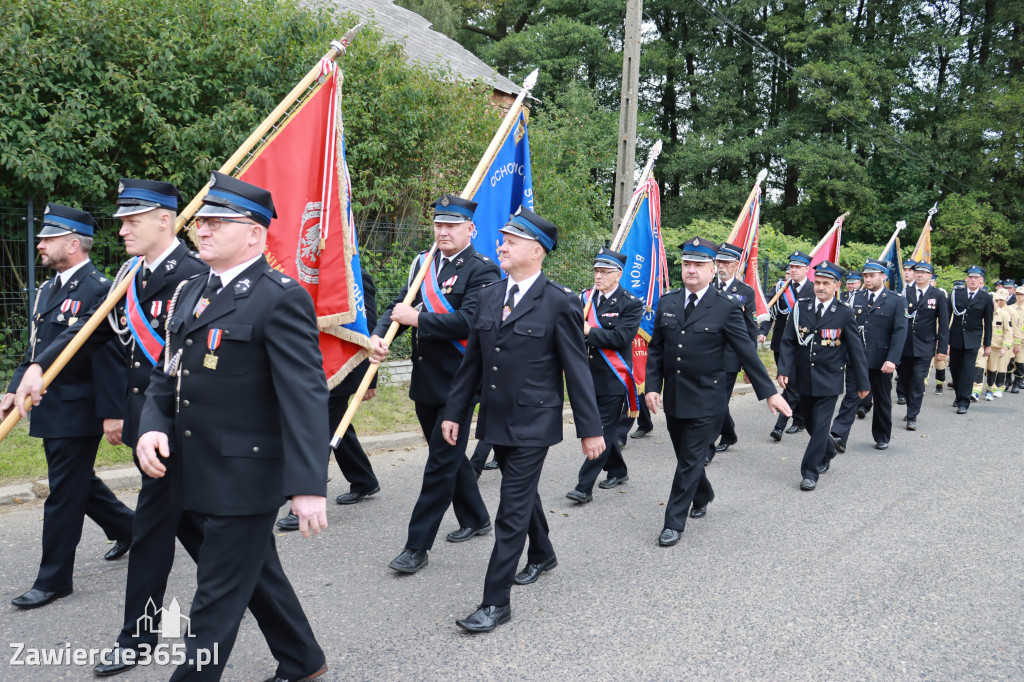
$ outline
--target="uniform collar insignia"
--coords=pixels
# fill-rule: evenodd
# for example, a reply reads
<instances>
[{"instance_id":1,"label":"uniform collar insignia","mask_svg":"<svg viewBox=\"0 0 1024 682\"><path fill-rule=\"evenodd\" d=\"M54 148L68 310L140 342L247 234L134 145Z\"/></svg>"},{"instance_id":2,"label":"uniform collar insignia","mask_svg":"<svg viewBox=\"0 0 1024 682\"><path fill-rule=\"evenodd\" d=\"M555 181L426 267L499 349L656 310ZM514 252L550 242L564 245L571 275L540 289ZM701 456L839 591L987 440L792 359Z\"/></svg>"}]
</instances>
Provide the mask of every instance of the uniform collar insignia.
<instances>
[{"instance_id":1,"label":"uniform collar insignia","mask_svg":"<svg viewBox=\"0 0 1024 682\"><path fill-rule=\"evenodd\" d=\"M454 263L455 267L459 267L463 265L464 261L464 258L460 256L460 257L456 259Z\"/></svg>"},{"instance_id":2,"label":"uniform collar insignia","mask_svg":"<svg viewBox=\"0 0 1024 682\"><path fill-rule=\"evenodd\" d=\"M249 290L251 286L251 281L248 278L237 281L234 286L234 290L236 294L243 293Z\"/></svg>"},{"instance_id":3,"label":"uniform collar insignia","mask_svg":"<svg viewBox=\"0 0 1024 682\"><path fill-rule=\"evenodd\" d=\"M174 259L168 259L165 263L165 270L169 272L173 270L177 266L177 261Z\"/></svg>"}]
</instances>

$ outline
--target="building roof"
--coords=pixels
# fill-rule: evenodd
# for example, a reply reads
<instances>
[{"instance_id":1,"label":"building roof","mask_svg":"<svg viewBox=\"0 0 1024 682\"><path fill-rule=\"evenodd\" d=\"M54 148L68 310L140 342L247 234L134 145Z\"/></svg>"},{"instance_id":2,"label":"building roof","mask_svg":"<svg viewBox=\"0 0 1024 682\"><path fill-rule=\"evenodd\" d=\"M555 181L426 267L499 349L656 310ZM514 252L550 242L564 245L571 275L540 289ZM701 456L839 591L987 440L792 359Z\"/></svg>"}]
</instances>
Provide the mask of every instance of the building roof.
<instances>
[{"instance_id":1,"label":"building roof","mask_svg":"<svg viewBox=\"0 0 1024 682\"><path fill-rule=\"evenodd\" d=\"M490 66L478 58L457 42L432 29L429 21L413 11L394 5L392 0L334 0L340 10L352 12L377 24L387 38L403 45L410 61L445 68L457 76L467 80L480 80L500 92L516 95L522 90L519 85L499 74Z\"/></svg>"}]
</instances>

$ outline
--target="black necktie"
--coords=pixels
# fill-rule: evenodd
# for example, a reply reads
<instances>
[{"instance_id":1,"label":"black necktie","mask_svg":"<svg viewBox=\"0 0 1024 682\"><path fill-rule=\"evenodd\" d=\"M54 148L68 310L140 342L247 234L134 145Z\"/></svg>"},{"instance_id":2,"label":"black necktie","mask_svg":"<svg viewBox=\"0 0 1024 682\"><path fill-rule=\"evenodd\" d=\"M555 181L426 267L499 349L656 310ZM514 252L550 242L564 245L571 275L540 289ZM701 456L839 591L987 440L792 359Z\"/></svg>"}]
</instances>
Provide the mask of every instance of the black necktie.
<instances>
[{"instance_id":1,"label":"black necktie","mask_svg":"<svg viewBox=\"0 0 1024 682\"><path fill-rule=\"evenodd\" d=\"M684 310L684 318L688 319L690 315L693 311L696 305L697 299L697 293L690 293L688 298L688 302Z\"/></svg>"},{"instance_id":2,"label":"black necktie","mask_svg":"<svg viewBox=\"0 0 1024 682\"><path fill-rule=\"evenodd\" d=\"M823 304L819 302L817 305L816 314L816 319L820 321L822 317L824 308Z\"/></svg>"},{"instance_id":3,"label":"black necktie","mask_svg":"<svg viewBox=\"0 0 1024 682\"><path fill-rule=\"evenodd\" d=\"M604 300L604 296L603 292L598 292L597 295L595 304L595 308L599 308L603 302Z\"/></svg>"},{"instance_id":4,"label":"black necktie","mask_svg":"<svg viewBox=\"0 0 1024 682\"><path fill-rule=\"evenodd\" d=\"M508 317L515 305L515 296L518 292L519 288L517 284L513 284L509 289L506 300L502 316L503 321Z\"/></svg>"},{"instance_id":5,"label":"black necktie","mask_svg":"<svg viewBox=\"0 0 1024 682\"><path fill-rule=\"evenodd\" d=\"M143 288L145 288L148 281L152 273L152 272L148 267L144 266L143 269L141 280Z\"/></svg>"},{"instance_id":6,"label":"black necktie","mask_svg":"<svg viewBox=\"0 0 1024 682\"><path fill-rule=\"evenodd\" d=\"M868 303L869 307L874 306L875 300L875 295L874 293L870 293L868 299ZM819 319L820 317L820 312L819 314Z\"/></svg>"},{"instance_id":7,"label":"black necktie","mask_svg":"<svg viewBox=\"0 0 1024 682\"><path fill-rule=\"evenodd\" d=\"M972 301L975 294L975 292L969 292L968 297L968 301Z\"/></svg>"},{"instance_id":8,"label":"black necktie","mask_svg":"<svg viewBox=\"0 0 1024 682\"><path fill-rule=\"evenodd\" d=\"M210 279L194 311L194 315L197 319L207 307L214 296L221 287L221 278L214 274Z\"/></svg>"},{"instance_id":9,"label":"black necktie","mask_svg":"<svg viewBox=\"0 0 1024 682\"><path fill-rule=\"evenodd\" d=\"M51 286L48 296L47 303L52 302L56 298L58 293L62 286L60 275L56 275Z\"/></svg>"}]
</instances>

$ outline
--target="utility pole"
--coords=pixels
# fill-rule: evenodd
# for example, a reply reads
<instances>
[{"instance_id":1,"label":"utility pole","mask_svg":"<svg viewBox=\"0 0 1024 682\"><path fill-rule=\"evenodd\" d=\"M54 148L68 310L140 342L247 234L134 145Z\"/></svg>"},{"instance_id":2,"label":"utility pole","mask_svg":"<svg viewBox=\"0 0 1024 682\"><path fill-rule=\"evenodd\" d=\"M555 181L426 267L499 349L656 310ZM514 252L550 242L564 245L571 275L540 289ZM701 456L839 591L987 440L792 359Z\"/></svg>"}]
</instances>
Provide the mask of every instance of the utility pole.
<instances>
[{"instance_id":1,"label":"utility pole","mask_svg":"<svg viewBox=\"0 0 1024 682\"><path fill-rule=\"evenodd\" d=\"M623 64L620 105L620 121L617 142L617 160L614 196L614 219L613 230L618 229L632 196L635 170L635 153L636 143L640 50L641 46L642 0L627 0L623 49Z\"/></svg>"}]
</instances>

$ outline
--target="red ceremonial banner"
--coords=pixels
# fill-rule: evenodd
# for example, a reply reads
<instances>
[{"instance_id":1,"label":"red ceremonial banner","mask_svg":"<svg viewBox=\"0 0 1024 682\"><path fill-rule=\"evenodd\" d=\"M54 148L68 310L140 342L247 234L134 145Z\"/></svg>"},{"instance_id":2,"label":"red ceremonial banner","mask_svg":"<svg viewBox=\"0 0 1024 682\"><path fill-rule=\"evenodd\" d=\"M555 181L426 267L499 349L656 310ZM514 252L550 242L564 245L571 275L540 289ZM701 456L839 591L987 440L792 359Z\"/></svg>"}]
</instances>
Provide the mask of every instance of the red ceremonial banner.
<instances>
[{"instance_id":1,"label":"red ceremonial banner","mask_svg":"<svg viewBox=\"0 0 1024 682\"><path fill-rule=\"evenodd\" d=\"M357 316L356 279L362 275L352 263L357 250L347 211L347 171L344 164L340 109L341 77L333 62L323 63L323 81L236 176L271 191L278 216L270 225L265 254L272 267L296 279L312 296L316 309L325 369L329 386L338 384L350 370L367 356L368 340L366 336L341 326L355 321Z\"/></svg>"}]
</instances>

